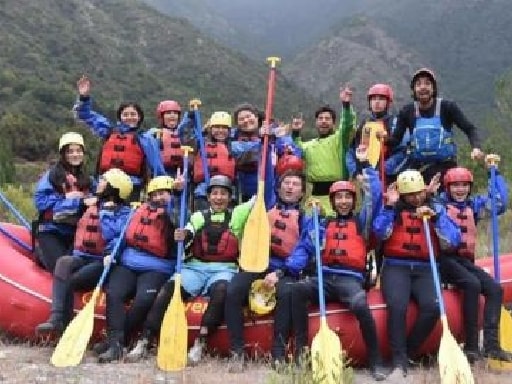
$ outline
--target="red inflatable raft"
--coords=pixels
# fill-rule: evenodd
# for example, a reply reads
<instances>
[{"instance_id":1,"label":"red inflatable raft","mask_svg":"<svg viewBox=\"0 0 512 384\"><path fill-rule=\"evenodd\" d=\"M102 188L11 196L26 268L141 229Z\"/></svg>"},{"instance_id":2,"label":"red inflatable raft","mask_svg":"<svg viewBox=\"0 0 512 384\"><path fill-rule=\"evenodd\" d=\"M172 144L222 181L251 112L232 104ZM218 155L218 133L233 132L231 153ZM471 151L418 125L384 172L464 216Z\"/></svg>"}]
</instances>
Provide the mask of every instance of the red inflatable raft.
<instances>
[{"instance_id":1,"label":"red inflatable raft","mask_svg":"<svg viewBox=\"0 0 512 384\"><path fill-rule=\"evenodd\" d=\"M50 274L42 270L33 262L29 253L4 235L0 234L0 329L14 336L31 340L37 339L34 330L36 325L46 320L50 310L52 278ZM330 303L327 307L327 319L330 326L340 337L344 348L353 362L364 362L366 354L364 343L355 317L343 306ZM248 352L261 355L270 351L273 336L271 316L253 316L247 314L245 326L245 336ZM381 347L385 355L389 354L386 332L386 307L383 301L380 290L375 289L369 292L368 300L376 323ZM459 293L454 290L444 290L444 297L451 331L459 341L463 335L462 314ZM192 342L198 331L201 317L208 303L201 298L186 304L189 329L189 342ZM505 291L504 303L512 303L512 254L501 256L501 267L502 285ZM228 337L225 325L209 339L210 348L225 355L229 349ZM441 334L440 322L422 347L422 352L433 352L437 350ZM22 227L5 223L0 225L21 240L30 245L30 233ZM97 306L97 318L95 326L95 336L103 332L105 298L102 296ZM319 326L319 317L317 309L312 307L310 312L309 333L311 338L316 334ZM76 294L76 307L77 311L89 299L90 293ZM493 262L491 257L478 260L478 264L487 269L489 273L493 273ZM407 325L411 326L416 316L416 306L411 302L407 316Z\"/></svg>"}]
</instances>

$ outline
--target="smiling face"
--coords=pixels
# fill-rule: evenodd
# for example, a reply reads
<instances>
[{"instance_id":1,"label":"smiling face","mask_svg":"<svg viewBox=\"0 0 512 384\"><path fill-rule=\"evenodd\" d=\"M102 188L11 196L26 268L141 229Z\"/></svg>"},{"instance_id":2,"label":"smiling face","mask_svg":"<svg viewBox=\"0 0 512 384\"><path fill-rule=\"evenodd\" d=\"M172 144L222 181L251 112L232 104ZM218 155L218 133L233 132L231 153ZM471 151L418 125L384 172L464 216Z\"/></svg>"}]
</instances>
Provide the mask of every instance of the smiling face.
<instances>
[{"instance_id":1,"label":"smiling face","mask_svg":"<svg viewBox=\"0 0 512 384\"><path fill-rule=\"evenodd\" d=\"M170 201L172 197L171 192L168 190L158 190L151 192L149 195L150 202L151 202L161 207L165 207Z\"/></svg>"},{"instance_id":2,"label":"smiling face","mask_svg":"<svg viewBox=\"0 0 512 384\"><path fill-rule=\"evenodd\" d=\"M462 202L466 200L470 193L471 186L471 182L453 182L451 183L450 183L448 188L450 196L454 201L458 202Z\"/></svg>"},{"instance_id":3,"label":"smiling face","mask_svg":"<svg viewBox=\"0 0 512 384\"><path fill-rule=\"evenodd\" d=\"M211 133L211 137L212 135L213 139L219 142L224 142L228 139L229 135L229 127L220 125L214 125L210 127Z\"/></svg>"},{"instance_id":4,"label":"smiling face","mask_svg":"<svg viewBox=\"0 0 512 384\"><path fill-rule=\"evenodd\" d=\"M404 194L402 196L404 201L408 204L416 208L422 206L426 200L427 195L425 190L422 190L422 191Z\"/></svg>"},{"instance_id":5,"label":"smiling face","mask_svg":"<svg viewBox=\"0 0 512 384\"><path fill-rule=\"evenodd\" d=\"M175 129L179 123L180 113L176 111L165 111L162 115L163 123L164 127L171 129Z\"/></svg>"},{"instance_id":6,"label":"smiling face","mask_svg":"<svg viewBox=\"0 0 512 384\"><path fill-rule=\"evenodd\" d=\"M222 212L226 211L229 205L231 195L227 188L216 186L211 188L211 190L207 197L209 203L211 208L215 213Z\"/></svg>"},{"instance_id":7,"label":"smiling face","mask_svg":"<svg viewBox=\"0 0 512 384\"><path fill-rule=\"evenodd\" d=\"M334 122L331 113L326 111L327 112L323 112L319 113L317 117L315 122L317 130L320 136L323 137L328 135L333 132L334 128Z\"/></svg>"},{"instance_id":8,"label":"smiling face","mask_svg":"<svg viewBox=\"0 0 512 384\"><path fill-rule=\"evenodd\" d=\"M242 110L238 113L237 120L237 124L240 130L246 132L252 132L257 130L258 128L258 116L253 112L249 110Z\"/></svg>"},{"instance_id":9,"label":"smiling face","mask_svg":"<svg viewBox=\"0 0 512 384\"><path fill-rule=\"evenodd\" d=\"M354 206L354 194L349 191L337 191L332 198L334 209L339 215L344 216L348 215L353 210Z\"/></svg>"},{"instance_id":10,"label":"smiling face","mask_svg":"<svg viewBox=\"0 0 512 384\"><path fill-rule=\"evenodd\" d=\"M121 112L120 117L120 121L124 124L132 128L137 128L141 117L140 116L137 110L132 106L126 106Z\"/></svg>"},{"instance_id":11,"label":"smiling face","mask_svg":"<svg viewBox=\"0 0 512 384\"><path fill-rule=\"evenodd\" d=\"M415 80L414 85L414 93L417 100L422 104L426 104L430 103L433 99L434 91L434 84L429 76L425 75L426 76L420 76Z\"/></svg>"},{"instance_id":12,"label":"smiling face","mask_svg":"<svg viewBox=\"0 0 512 384\"><path fill-rule=\"evenodd\" d=\"M386 96L380 95L375 95L370 97L370 108L371 112L376 113L381 113L386 111L388 107L388 100Z\"/></svg>"},{"instance_id":13,"label":"smiling face","mask_svg":"<svg viewBox=\"0 0 512 384\"><path fill-rule=\"evenodd\" d=\"M69 165L74 166L79 166L83 163L84 155L84 151L82 146L78 144L71 144L67 145L64 151L64 159Z\"/></svg>"},{"instance_id":14,"label":"smiling face","mask_svg":"<svg viewBox=\"0 0 512 384\"><path fill-rule=\"evenodd\" d=\"M302 198L304 193L303 179L298 176L292 175L288 175L283 178L278 189L278 193L280 200L286 204L295 204L299 202Z\"/></svg>"}]
</instances>

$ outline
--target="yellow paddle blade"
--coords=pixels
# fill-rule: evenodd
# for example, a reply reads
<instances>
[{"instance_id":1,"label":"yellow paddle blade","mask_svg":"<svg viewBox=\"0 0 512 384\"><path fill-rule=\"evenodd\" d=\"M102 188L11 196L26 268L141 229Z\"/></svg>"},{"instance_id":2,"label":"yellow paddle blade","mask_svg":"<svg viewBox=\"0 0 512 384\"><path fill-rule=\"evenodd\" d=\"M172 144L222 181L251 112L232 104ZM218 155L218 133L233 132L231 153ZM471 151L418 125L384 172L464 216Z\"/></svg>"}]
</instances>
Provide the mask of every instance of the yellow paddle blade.
<instances>
[{"instance_id":1,"label":"yellow paddle blade","mask_svg":"<svg viewBox=\"0 0 512 384\"><path fill-rule=\"evenodd\" d=\"M315 382L325 384L335 384L342 383L342 374L343 364L341 354L342 352L340 340L336 334L329 328L325 317L322 316L319 330L313 339L311 349L311 354L313 375Z\"/></svg>"},{"instance_id":2,"label":"yellow paddle blade","mask_svg":"<svg viewBox=\"0 0 512 384\"><path fill-rule=\"evenodd\" d=\"M82 359L93 331L94 323L94 311L97 298L100 290L96 287L89 301L68 325L57 345L51 357L51 364L56 367L66 367L78 365Z\"/></svg>"},{"instance_id":3,"label":"yellow paddle blade","mask_svg":"<svg viewBox=\"0 0 512 384\"><path fill-rule=\"evenodd\" d=\"M240 267L245 271L250 272L264 272L268 267L269 263L270 241L270 225L264 201L264 182L259 181L258 186L258 191L255 203L252 209L245 226L241 244L241 250L239 262Z\"/></svg>"},{"instance_id":4,"label":"yellow paddle blade","mask_svg":"<svg viewBox=\"0 0 512 384\"><path fill-rule=\"evenodd\" d=\"M507 311L502 305L501 310L501 314L499 328L499 334L500 346L504 351L512 352L512 317L509 311ZM506 362L492 359L488 359L489 368L494 370L505 371L512 371L512 362Z\"/></svg>"},{"instance_id":5,"label":"yellow paddle blade","mask_svg":"<svg viewBox=\"0 0 512 384\"><path fill-rule=\"evenodd\" d=\"M362 135L361 144L366 145L368 149L368 158L369 162L374 168L376 167L381 154L381 142L377 137L377 133L385 129L382 122L366 122L363 128Z\"/></svg>"},{"instance_id":6,"label":"yellow paddle blade","mask_svg":"<svg viewBox=\"0 0 512 384\"><path fill-rule=\"evenodd\" d=\"M443 329L438 355L438 361L441 380L441 384L451 384L455 383L460 384L474 384L474 380L469 362L462 350L450 331L448 325L446 316L442 316L441 318Z\"/></svg>"},{"instance_id":7,"label":"yellow paddle blade","mask_svg":"<svg viewBox=\"0 0 512 384\"><path fill-rule=\"evenodd\" d=\"M185 306L181 296L181 274L175 274L175 283L173 296L165 313L160 330L160 339L157 354L157 366L164 371L179 371L185 368L187 363L187 351L188 329Z\"/></svg>"}]
</instances>

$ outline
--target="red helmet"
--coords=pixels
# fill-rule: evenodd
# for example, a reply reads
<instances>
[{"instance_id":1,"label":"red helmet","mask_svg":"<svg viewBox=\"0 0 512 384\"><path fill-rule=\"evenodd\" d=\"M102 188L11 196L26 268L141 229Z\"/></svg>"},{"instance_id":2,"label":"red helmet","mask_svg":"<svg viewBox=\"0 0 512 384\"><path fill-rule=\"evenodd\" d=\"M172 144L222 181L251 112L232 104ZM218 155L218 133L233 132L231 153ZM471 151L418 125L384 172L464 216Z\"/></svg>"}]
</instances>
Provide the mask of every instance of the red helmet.
<instances>
[{"instance_id":1,"label":"red helmet","mask_svg":"<svg viewBox=\"0 0 512 384\"><path fill-rule=\"evenodd\" d=\"M425 67L423 67L416 71L413 75L411 80L410 87L413 92L413 98L414 96L414 85L416 81L419 77L424 76L429 77L433 84L433 94L434 99L437 95L437 81L435 73L430 69Z\"/></svg>"},{"instance_id":2,"label":"red helmet","mask_svg":"<svg viewBox=\"0 0 512 384\"><path fill-rule=\"evenodd\" d=\"M175 111L179 113L181 113L181 107L179 103L173 100L164 100L159 103L156 109L156 114L158 119L161 120L162 118L163 113L170 111Z\"/></svg>"},{"instance_id":3,"label":"red helmet","mask_svg":"<svg viewBox=\"0 0 512 384\"><path fill-rule=\"evenodd\" d=\"M304 161L300 157L290 154L285 154L280 157L277 163L276 168L276 172L278 176L282 175L288 170L292 170L300 172L304 171Z\"/></svg>"},{"instance_id":4,"label":"red helmet","mask_svg":"<svg viewBox=\"0 0 512 384\"><path fill-rule=\"evenodd\" d=\"M333 197L335 193L342 191L347 191L351 192L354 196L354 202L355 204L356 192L356 188L354 184L352 182L348 181L335 181L331 186L329 190L329 197L331 198Z\"/></svg>"},{"instance_id":5,"label":"red helmet","mask_svg":"<svg viewBox=\"0 0 512 384\"><path fill-rule=\"evenodd\" d=\"M389 104L393 102L393 95L394 97L393 91L390 85L386 84L374 84L369 88L367 96L369 101L372 96L380 95L381 96L385 96L388 100Z\"/></svg>"},{"instance_id":6,"label":"red helmet","mask_svg":"<svg viewBox=\"0 0 512 384\"><path fill-rule=\"evenodd\" d=\"M452 168L448 170L445 174L443 181L444 187L447 188L449 184L456 182L466 182L473 183L473 176L471 172L467 168L459 167L455 167L457 168Z\"/></svg>"}]
</instances>

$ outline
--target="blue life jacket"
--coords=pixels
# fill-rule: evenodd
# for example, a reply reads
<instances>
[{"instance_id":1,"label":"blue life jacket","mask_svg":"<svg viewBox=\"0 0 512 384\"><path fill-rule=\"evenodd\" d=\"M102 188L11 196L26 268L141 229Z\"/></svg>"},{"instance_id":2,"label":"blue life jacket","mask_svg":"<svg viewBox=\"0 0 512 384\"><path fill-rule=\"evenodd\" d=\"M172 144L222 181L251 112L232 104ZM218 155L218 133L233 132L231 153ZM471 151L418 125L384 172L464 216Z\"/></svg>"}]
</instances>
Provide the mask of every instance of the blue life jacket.
<instances>
[{"instance_id":1,"label":"blue life jacket","mask_svg":"<svg viewBox=\"0 0 512 384\"><path fill-rule=\"evenodd\" d=\"M446 130L442 125L440 116L441 98L437 98L436 101L435 115L431 118L424 118L420 116L419 107L418 102L414 102L416 120L414 129L412 133L411 146L411 151L410 155L413 160L423 162L445 161L456 158L457 149L453 137L453 132Z\"/></svg>"}]
</instances>

